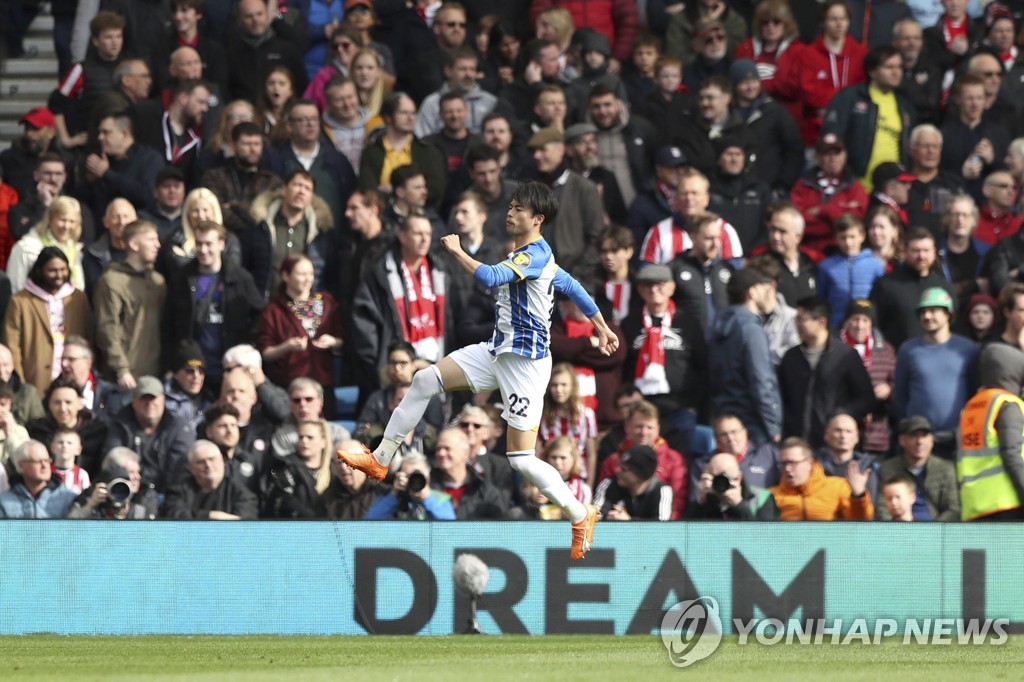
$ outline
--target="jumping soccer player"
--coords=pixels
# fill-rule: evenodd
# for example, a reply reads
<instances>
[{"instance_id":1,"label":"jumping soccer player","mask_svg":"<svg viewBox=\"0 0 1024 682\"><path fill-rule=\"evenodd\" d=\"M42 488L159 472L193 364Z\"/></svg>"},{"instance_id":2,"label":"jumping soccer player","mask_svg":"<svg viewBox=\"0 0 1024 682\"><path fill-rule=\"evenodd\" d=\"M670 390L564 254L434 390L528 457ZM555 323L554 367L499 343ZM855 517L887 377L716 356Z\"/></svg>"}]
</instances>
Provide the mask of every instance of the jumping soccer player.
<instances>
[{"instance_id":1,"label":"jumping soccer player","mask_svg":"<svg viewBox=\"0 0 1024 682\"><path fill-rule=\"evenodd\" d=\"M555 292L566 293L594 324L600 350L607 356L615 352L619 342L593 301L580 284L556 265L549 245L542 237L543 227L554 220L558 202L550 188L538 182L521 183L512 195L506 221L507 232L514 240L514 251L498 265L483 265L462 250L458 235L447 235L441 239L443 247L484 286L498 288L497 313L494 333L491 340L454 351L435 365L418 371L406 396L392 414L377 451L351 452L339 450L336 455L350 466L380 481L386 476L389 463L408 433L418 424L430 399L440 393L467 389L476 392L500 389L504 407L503 416L509 427L507 436L508 456L512 468L537 487L572 520L572 560L581 560L590 547L598 514L596 507L578 502L557 471L534 453L545 391L551 372L549 333Z\"/></svg>"}]
</instances>

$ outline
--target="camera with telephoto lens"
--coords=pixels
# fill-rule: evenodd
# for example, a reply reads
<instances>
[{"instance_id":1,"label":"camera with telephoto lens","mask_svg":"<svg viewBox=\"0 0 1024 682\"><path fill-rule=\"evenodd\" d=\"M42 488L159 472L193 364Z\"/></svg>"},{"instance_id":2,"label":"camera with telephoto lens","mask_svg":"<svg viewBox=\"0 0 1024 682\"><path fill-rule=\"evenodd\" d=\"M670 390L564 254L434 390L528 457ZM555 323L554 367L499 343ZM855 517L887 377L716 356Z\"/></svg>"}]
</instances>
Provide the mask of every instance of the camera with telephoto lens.
<instances>
[{"instance_id":1,"label":"camera with telephoto lens","mask_svg":"<svg viewBox=\"0 0 1024 682\"><path fill-rule=\"evenodd\" d=\"M416 504L412 499L411 494L420 492L426 488L428 484L427 476L421 471L416 470L408 474L406 489L400 493L400 509L405 512L409 512Z\"/></svg>"},{"instance_id":2,"label":"camera with telephoto lens","mask_svg":"<svg viewBox=\"0 0 1024 682\"><path fill-rule=\"evenodd\" d=\"M100 474L100 482L106 483L108 495L104 506L115 511L119 511L130 504L133 494L130 483L130 473L119 465L113 464L103 469Z\"/></svg>"},{"instance_id":3,"label":"camera with telephoto lens","mask_svg":"<svg viewBox=\"0 0 1024 682\"><path fill-rule=\"evenodd\" d=\"M719 496L725 493L733 487L733 481L726 473L721 473L713 477L711 486L714 493Z\"/></svg>"}]
</instances>

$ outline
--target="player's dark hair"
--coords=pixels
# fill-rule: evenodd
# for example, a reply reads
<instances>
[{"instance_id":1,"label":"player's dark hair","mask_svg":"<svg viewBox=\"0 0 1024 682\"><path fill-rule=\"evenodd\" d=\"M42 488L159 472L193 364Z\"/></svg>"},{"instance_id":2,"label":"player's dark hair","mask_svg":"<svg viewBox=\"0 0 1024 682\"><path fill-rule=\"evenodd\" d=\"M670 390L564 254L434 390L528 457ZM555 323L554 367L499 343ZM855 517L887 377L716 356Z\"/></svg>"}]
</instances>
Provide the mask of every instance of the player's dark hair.
<instances>
[{"instance_id":1,"label":"player's dark hair","mask_svg":"<svg viewBox=\"0 0 1024 682\"><path fill-rule=\"evenodd\" d=\"M512 194L511 200L530 210L535 215L544 215L542 229L552 223L557 215L558 203L553 191L549 186L536 181L527 181L519 184Z\"/></svg>"}]
</instances>

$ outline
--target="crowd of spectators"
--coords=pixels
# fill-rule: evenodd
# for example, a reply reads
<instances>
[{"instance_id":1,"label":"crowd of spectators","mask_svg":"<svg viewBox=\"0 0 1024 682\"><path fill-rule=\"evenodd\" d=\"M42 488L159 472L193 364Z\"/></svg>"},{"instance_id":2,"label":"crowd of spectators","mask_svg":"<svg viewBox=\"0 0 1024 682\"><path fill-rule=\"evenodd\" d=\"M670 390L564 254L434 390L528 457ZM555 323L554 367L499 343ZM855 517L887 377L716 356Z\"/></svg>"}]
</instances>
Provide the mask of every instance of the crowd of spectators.
<instances>
[{"instance_id":1,"label":"crowd of spectators","mask_svg":"<svg viewBox=\"0 0 1024 682\"><path fill-rule=\"evenodd\" d=\"M46 104L23 113L24 134L0 155L0 517L230 519L546 519L559 515L538 490L518 479L504 458L501 396L464 393L433 401L382 485L336 461L334 450L356 440L373 446L418 368L492 335L495 293L466 275L438 248L441 236L455 233L475 259L495 264L508 253L504 214L517 181L538 180L553 187L560 205L544 231L558 263L587 287L620 337L619 351L604 357L586 317L567 299L552 310L552 370L539 431L539 453L559 471L580 501L598 505L605 519L959 520L958 433L963 407L985 383L985 348L1024 355L1024 125L1024 5L951 0L872 4L859 0L659 1L221 0L53 2L60 72ZM20 59L32 3L12 2L6 56ZM356 415L341 414L335 388L357 387ZM1024 496L1024 464L1005 466L1017 498Z\"/></svg>"}]
</instances>

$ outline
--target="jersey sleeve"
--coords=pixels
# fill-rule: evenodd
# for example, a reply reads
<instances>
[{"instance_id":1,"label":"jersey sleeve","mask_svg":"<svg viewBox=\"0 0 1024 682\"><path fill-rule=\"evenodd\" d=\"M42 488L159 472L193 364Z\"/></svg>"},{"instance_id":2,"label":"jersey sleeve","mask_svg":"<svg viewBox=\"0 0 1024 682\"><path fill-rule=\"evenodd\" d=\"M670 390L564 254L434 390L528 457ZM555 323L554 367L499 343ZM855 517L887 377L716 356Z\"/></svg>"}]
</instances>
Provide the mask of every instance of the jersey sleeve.
<instances>
[{"instance_id":1,"label":"jersey sleeve","mask_svg":"<svg viewBox=\"0 0 1024 682\"><path fill-rule=\"evenodd\" d=\"M551 249L542 241L535 241L514 252L504 261L500 265L507 267L517 274L519 280L537 279L541 276L545 267L552 257Z\"/></svg>"},{"instance_id":2,"label":"jersey sleeve","mask_svg":"<svg viewBox=\"0 0 1024 682\"><path fill-rule=\"evenodd\" d=\"M566 272L559 268L554 276L553 283L554 289L560 293L566 294L587 318L595 316L599 311L598 307L590 296L579 282Z\"/></svg>"}]
</instances>

